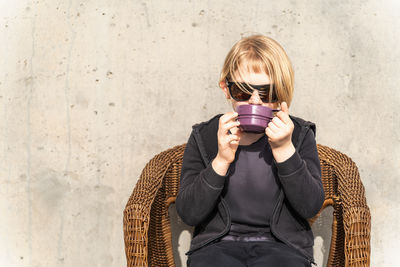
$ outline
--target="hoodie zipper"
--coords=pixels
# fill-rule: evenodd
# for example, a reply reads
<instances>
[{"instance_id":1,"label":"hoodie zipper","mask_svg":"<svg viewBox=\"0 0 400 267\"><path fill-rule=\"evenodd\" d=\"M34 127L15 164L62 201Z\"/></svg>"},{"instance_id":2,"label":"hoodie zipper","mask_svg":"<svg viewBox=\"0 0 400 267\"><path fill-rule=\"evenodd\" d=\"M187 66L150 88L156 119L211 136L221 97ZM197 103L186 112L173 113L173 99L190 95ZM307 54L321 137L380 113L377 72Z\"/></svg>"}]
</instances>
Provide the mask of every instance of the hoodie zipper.
<instances>
[{"instance_id":1,"label":"hoodie zipper","mask_svg":"<svg viewBox=\"0 0 400 267\"><path fill-rule=\"evenodd\" d=\"M199 245L198 248L192 250L187 252L186 255L189 255L195 251L209 244L225 235L229 231L231 223L231 219L229 210L226 205L224 200L221 197L221 202L224 207L224 211L225 210L227 214L228 222L223 231L217 236L205 241L205 242Z\"/></svg>"},{"instance_id":2,"label":"hoodie zipper","mask_svg":"<svg viewBox=\"0 0 400 267\"><path fill-rule=\"evenodd\" d=\"M191 250L190 250L185 254L188 255L201 248L207 245L220 238L228 232L229 232L231 221L230 213L224 200L221 197L221 202L227 214L228 222L224 229L218 236L211 238L198 246L198 248ZM201 141L200 134L197 127L196 129L195 127L195 133L194 137L197 143L198 148L199 146L200 153L202 157L205 164L211 164L211 160L209 159L207 154L205 150L201 148L203 148L204 147ZM227 173L229 173L231 169L231 164L228 169Z\"/></svg>"},{"instance_id":3,"label":"hoodie zipper","mask_svg":"<svg viewBox=\"0 0 400 267\"><path fill-rule=\"evenodd\" d=\"M318 266L317 265L313 258L309 256L304 252L301 250L297 248L284 238L279 235L274 229L274 223L272 223L271 226L271 231L276 237L282 241L287 245L291 247L305 256L308 261L309 261L312 266L312 264L316 266ZM309 127L308 125L305 125L303 129L302 129L296 142L296 147L298 147L303 140L306 132L308 131ZM274 222L273 220L277 211L278 205L281 201L281 199L282 191L281 194L274 208L272 218L272 222Z\"/></svg>"},{"instance_id":4,"label":"hoodie zipper","mask_svg":"<svg viewBox=\"0 0 400 267\"><path fill-rule=\"evenodd\" d=\"M309 264L314 264L316 267L317 265L312 257L310 257L305 253L301 250L297 248L284 238L279 235L274 229L275 229L274 222L274 218L277 216L275 215L277 211L278 205L281 201L282 192L281 192L278 200L274 208L272 217L271 230L272 234L282 241L287 245L299 252L306 257L306 259L311 263Z\"/></svg>"}]
</instances>

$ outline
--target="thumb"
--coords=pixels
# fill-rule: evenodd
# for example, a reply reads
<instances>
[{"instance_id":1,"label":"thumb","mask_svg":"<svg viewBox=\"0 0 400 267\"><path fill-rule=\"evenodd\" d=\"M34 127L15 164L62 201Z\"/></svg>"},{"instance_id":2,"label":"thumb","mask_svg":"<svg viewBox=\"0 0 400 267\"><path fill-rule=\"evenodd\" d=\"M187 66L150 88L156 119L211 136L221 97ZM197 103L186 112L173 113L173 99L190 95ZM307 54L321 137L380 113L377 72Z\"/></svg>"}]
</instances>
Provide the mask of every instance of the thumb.
<instances>
[{"instance_id":1,"label":"thumb","mask_svg":"<svg viewBox=\"0 0 400 267\"><path fill-rule=\"evenodd\" d=\"M281 105L281 111L285 112L288 116L289 114L289 110L288 106L286 102L282 102Z\"/></svg>"}]
</instances>

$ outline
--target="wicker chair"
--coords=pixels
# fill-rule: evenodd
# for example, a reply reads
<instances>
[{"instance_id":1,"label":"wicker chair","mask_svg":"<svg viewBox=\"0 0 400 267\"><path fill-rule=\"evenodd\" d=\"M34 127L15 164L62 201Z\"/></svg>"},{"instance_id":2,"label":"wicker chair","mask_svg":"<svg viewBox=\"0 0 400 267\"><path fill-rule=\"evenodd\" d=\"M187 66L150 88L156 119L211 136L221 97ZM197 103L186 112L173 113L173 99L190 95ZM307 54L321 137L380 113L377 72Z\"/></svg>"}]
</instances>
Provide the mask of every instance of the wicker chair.
<instances>
[{"instance_id":1,"label":"wicker chair","mask_svg":"<svg viewBox=\"0 0 400 267\"><path fill-rule=\"evenodd\" d=\"M124 210L124 218L123 222L125 249L128 267L139 266L175 266L173 255L171 239L171 231L168 210L169 205L174 202L178 191L181 166L185 144L167 150L155 156L145 167ZM328 206L333 206L333 217L331 243L327 265L340 267L355 266L370 266L370 212L366 202L364 187L361 182L357 166L348 156L326 146L318 145L318 151L320 159L322 172L322 178L325 194L325 201L320 213L310 220L310 224L314 222L324 208Z\"/></svg>"}]
</instances>

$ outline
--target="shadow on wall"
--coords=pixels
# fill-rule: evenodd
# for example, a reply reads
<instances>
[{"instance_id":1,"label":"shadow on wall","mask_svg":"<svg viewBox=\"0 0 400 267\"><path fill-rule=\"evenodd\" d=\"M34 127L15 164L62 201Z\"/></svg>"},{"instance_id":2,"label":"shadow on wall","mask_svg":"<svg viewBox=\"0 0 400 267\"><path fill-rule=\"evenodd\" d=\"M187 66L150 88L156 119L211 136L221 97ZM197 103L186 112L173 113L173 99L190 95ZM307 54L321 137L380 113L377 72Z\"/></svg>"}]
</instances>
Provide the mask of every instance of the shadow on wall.
<instances>
[{"instance_id":1,"label":"shadow on wall","mask_svg":"<svg viewBox=\"0 0 400 267\"><path fill-rule=\"evenodd\" d=\"M172 241L173 253L174 258L176 267L186 267L187 256L184 254L189 250L190 242L194 228L185 224L179 217L176 211L175 204L169 206L169 212L171 224Z\"/></svg>"},{"instance_id":2,"label":"shadow on wall","mask_svg":"<svg viewBox=\"0 0 400 267\"><path fill-rule=\"evenodd\" d=\"M191 238L194 228L187 225L180 219L176 212L175 205L170 205L169 212L171 222L172 242L174 258L176 267L186 267L187 256L184 254L189 250ZM320 217L316 220L312 227L315 239L314 252L314 256L318 267L319 266L326 266L329 252L331 236L331 228L333 217L333 207L327 207L322 213Z\"/></svg>"},{"instance_id":3,"label":"shadow on wall","mask_svg":"<svg viewBox=\"0 0 400 267\"><path fill-rule=\"evenodd\" d=\"M317 266L326 266L329 254L330 245L331 241L332 230L333 214L333 208L329 206L329 207L325 208L321 214L312 226L312 228L314 235L314 256Z\"/></svg>"}]
</instances>

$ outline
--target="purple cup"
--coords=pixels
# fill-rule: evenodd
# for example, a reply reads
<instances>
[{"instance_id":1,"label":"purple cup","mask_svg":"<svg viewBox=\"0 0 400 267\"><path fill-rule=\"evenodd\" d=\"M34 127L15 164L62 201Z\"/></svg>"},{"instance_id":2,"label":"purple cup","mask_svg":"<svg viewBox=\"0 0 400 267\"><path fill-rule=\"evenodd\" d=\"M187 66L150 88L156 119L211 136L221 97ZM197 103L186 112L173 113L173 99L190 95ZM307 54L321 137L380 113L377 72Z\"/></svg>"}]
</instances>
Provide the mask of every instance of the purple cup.
<instances>
[{"instance_id":1,"label":"purple cup","mask_svg":"<svg viewBox=\"0 0 400 267\"><path fill-rule=\"evenodd\" d=\"M240 123L240 127L246 132L260 133L265 131L265 129L274 116L274 112L279 111L260 105L247 104L245 105L239 105L236 110L238 114L238 120Z\"/></svg>"}]
</instances>

